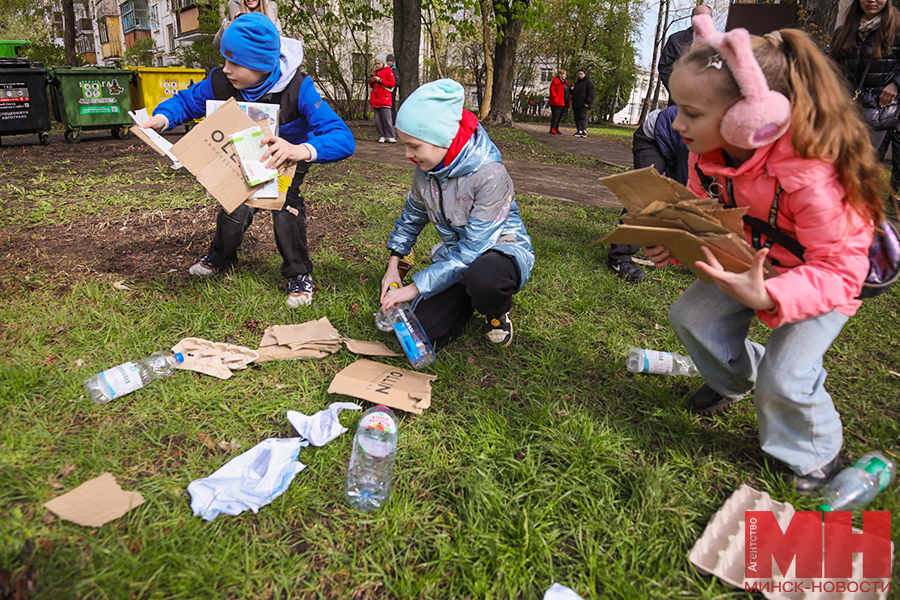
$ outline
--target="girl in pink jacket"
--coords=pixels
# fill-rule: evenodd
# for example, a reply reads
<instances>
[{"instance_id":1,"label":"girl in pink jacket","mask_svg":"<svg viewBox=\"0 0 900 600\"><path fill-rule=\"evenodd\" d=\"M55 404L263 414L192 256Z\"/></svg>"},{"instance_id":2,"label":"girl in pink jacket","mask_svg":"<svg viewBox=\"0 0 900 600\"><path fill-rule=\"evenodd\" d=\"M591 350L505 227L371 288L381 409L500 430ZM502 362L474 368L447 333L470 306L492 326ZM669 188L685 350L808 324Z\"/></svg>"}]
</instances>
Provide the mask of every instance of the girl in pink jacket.
<instances>
[{"instance_id":1,"label":"girl in pink jacket","mask_svg":"<svg viewBox=\"0 0 900 600\"><path fill-rule=\"evenodd\" d=\"M693 17L695 36L692 48L677 61L669 85L680 110L673 124L691 151L689 188L700 196L713 195L728 206L749 207L744 227L747 239L757 250L750 269L743 273L726 272L708 249L703 248L707 261L696 263L715 283L694 282L670 309L670 323L706 381L690 398L691 410L703 415L717 414L752 392L762 449L791 468L787 483L802 493L820 488L841 468L842 422L824 385L823 355L860 304L858 297L868 270L868 249L872 242L874 225L883 219L881 171L869 142L869 135L843 84L823 53L800 31L787 29L756 37L741 29L717 34L708 15ZM749 341L746 337L754 316L773 329L766 346ZM646 251L658 268L670 263L669 251L660 245ZM768 258L779 274L765 280L764 265Z\"/></svg>"}]
</instances>

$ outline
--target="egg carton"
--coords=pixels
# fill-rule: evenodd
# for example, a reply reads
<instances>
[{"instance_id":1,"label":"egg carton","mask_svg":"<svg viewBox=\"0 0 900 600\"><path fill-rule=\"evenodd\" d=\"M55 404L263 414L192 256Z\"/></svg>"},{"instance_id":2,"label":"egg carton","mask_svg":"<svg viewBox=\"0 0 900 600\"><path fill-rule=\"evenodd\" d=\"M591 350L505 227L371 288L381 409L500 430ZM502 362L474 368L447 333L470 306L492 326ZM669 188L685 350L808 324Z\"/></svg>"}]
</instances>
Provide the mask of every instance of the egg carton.
<instances>
[{"instance_id":1,"label":"egg carton","mask_svg":"<svg viewBox=\"0 0 900 600\"><path fill-rule=\"evenodd\" d=\"M687 557L701 572L715 576L735 587L745 590L745 582L751 585L757 581L763 595L771 600L885 600L888 591L879 585L867 587L865 593L852 584L863 580L862 569L862 554L853 554L851 578L799 579L795 576L796 559L785 574L780 574L778 564L773 564L772 579L745 580L745 515L747 511L771 511L784 532L788 528L795 510L791 504L773 500L769 494L758 491L746 485L742 485L717 512L709 522L703 534L690 551ZM893 543L890 550L892 558L894 549ZM854 527L854 533L863 533ZM848 583L854 591L848 591Z\"/></svg>"}]
</instances>

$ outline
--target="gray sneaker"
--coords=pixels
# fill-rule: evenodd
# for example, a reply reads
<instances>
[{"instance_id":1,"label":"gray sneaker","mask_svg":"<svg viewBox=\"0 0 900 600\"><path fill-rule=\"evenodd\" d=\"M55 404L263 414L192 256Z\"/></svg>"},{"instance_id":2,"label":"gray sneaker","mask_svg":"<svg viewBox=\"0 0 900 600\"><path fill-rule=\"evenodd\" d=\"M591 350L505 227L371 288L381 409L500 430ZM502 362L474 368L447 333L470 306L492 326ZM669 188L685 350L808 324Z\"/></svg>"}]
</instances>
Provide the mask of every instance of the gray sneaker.
<instances>
[{"instance_id":1,"label":"gray sneaker","mask_svg":"<svg viewBox=\"0 0 900 600\"><path fill-rule=\"evenodd\" d=\"M190 267L189 272L192 276L203 278L209 277L215 274L217 270L207 255L203 255L199 261L199 262Z\"/></svg>"}]
</instances>

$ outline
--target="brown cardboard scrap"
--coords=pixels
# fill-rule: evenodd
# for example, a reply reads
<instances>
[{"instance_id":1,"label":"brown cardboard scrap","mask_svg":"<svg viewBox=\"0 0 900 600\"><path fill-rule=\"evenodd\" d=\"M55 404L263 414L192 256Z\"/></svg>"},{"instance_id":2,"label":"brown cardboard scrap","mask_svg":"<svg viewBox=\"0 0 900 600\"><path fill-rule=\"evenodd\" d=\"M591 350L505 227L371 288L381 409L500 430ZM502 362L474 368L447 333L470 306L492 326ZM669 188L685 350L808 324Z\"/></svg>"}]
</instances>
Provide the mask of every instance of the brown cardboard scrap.
<instances>
[{"instance_id":1,"label":"brown cardboard scrap","mask_svg":"<svg viewBox=\"0 0 900 600\"><path fill-rule=\"evenodd\" d=\"M332 340L340 342L341 336L330 323L326 316L316 321L310 321L302 324L281 326L274 326L272 330L279 345L287 345L292 343L313 342L328 340Z\"/></svg>"},{"instance_id":2,"label":"brown cardboard scrap","mask_svg":"<svg viewBox=\"0 0 900 600\"><path fill-rule=\"evenodd\" d=\"M69 492L44 503L44 507L63 519L83 526L97 527L120 517L133 508L143 503L144 499L140 493L123 491L111 473L105 473L84 483Z\"/></svg>"},{"instance_id":3,"label":"brown cardboard scrap","mask_svg":"<svg viewBox=\"0 0 900 600\"><path fill-rule=\"evenodd\" d=\"M181 352L184 357L184 362L176 364L176 368L198 372L222 379L230 378L232 371L246 368L248 364L255 361L258 357L258 352L245 347L231 344L213 342L200 338L185 338L172 348L172 352Z\"/></svg>"},{"instance_id":4,"label":"brown cardboard scrap","mask_svg":"<svg viewBox=\"0 0 900 600\"><path fill-rule=\"evenodd\" d=\"M654 201L664 199L671 204L683 200L696 200L697 196L681 184L657 173L653 167L646 168L606 177L600 179L601 183L611 190L620 202L627 208L629 213L638 213Z\"/></svg>"},{"instance_id":5,"label":"brown cardboard scrap","mask_svg":"<svg viewBox=\"0 0 900 600\"><path fill-rule=\"evenodd\" d=\"M396 357L401 355L386 347L386 345L380 342L364 341L347 338L344 338L343 341L346 345L348 350L354 353L370 356L383 356Z\"/></svg>"},{"instance_id":6,"label":"brown cardboard scrap","mask_svg":"<svg viewBox=\"0 0 900 600\"><path fill-rule=\"evenodd\" d=\"M255 362L260 363L275 360L285 360L311 358L323 358L330 353L320 351L310 350L292 350L286 346L273 345L271 346L261 347L258 351L259 356Z\"/></svg>"},{"instance_id":7,"label":"brown cardboard scrap","mask_svg":"<svg viewBox=\"0 0 900 600\"><path fill-rule=\"evenodd\" d=\"M227 212L231 213L253 193L253 189L248 184L228 138L230 134L252 127L254 123L232 98L213 113L195 126L173 146L172 152L179 160L198 180L211 195L216 198Z\"/></svg>"},{"instance_id":8,"label":"brown cardboard scrap","mask_svg":"<svg viewBox=\"0 0 900 600\"><path fill-rule=\"evenodd\" d=\"M674 258L689 268L702 282L711 283L711 279L694 264L698 261L707 261L700 247L706 246L715 256L725 270L733 272L743 272L750 268L755 250L745 241L741 219L748 207L726 209L714 201L698 198L684 186L657 173L652 167L602 179L629 211L622 219L624 224L603 238L600 242L644 246L665 245ZM766 276L778 275L770 263L766 262Z\"/></svg>"},{"instance_id":9,"label":"brown cardboard scrap","mask_svg":"<svg viewBox=\"0 0 900 600\"><path fill-rule=\"evenodd\" d=\"M166 152L155 143L146 133L143 127L135 125L129 128L129 131L163 157L167 157Z\"/></svg>"},{"instance_id":10,"label":"brown cardboard scrap","mask_svg":"<svg viewBox=\"0 0 900 600\"><path fill-rule=\"evenodd\" d=\"M330 323L326 316L318 320L295 325L275 326L270 327L265 330L258 351L259 357L256 362L302 358L320 358L340 350L341 335Z\"/></svg>"},{"instance_id":11,"label":"brown cardboard scrap","mask_svg":"<svg viewBox=\"0 0 900 600\"><path fill-rule=\"evenodd\" d=\"M431 383L437 376L424 373L414 372L365 359L360 359L338 373L328 388L329 393L343 394L421 415L424 409L430 407L431 391Z\"/></svg>"}]
</instances>

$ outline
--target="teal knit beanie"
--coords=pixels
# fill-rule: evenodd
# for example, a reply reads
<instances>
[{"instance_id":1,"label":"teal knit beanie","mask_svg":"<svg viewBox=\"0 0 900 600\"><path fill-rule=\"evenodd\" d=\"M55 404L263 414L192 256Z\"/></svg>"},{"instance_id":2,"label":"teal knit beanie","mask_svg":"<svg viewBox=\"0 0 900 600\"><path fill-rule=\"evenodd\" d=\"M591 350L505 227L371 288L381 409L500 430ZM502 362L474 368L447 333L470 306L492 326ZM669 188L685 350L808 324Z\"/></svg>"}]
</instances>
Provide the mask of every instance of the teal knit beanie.
<instances>
[{"instance_id":1,"label":"teal knit beanie","mask_svg":"<svg viewBox=\"0 0 900 600\"><path fill-rule=\"evenodd\" d=\"M397 112L396 127L399 131L438 147L449 148L458 131L464 103L464 90L461 84L451 79L441 79L421 86L408 97Z\"/></svg>"}]
</instances>

